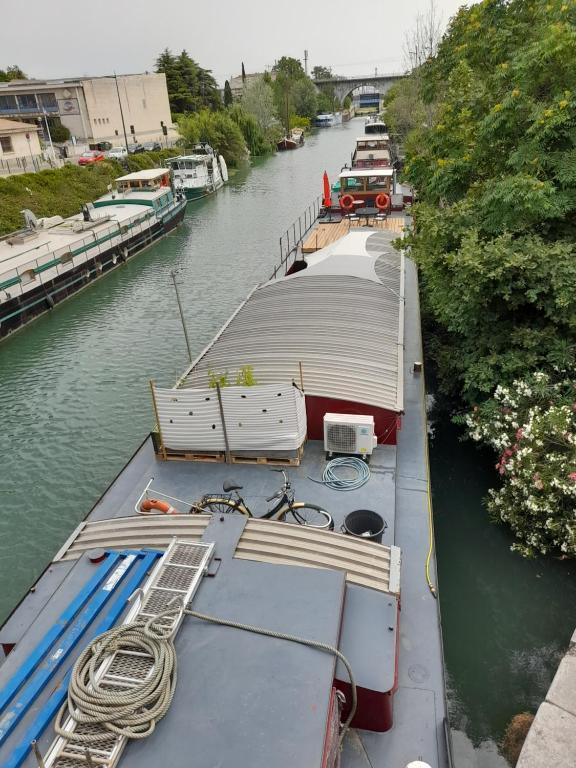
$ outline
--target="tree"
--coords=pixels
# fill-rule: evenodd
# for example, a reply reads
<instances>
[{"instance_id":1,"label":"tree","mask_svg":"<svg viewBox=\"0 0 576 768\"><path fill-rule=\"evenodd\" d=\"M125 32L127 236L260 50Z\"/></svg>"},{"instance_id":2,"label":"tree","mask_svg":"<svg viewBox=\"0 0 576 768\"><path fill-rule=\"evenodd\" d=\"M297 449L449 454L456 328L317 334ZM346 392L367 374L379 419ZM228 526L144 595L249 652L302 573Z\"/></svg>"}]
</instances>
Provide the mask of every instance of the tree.
<instances>
[{"instance_id":1,"label":"tree","mask_svg":"<svg viewBox=\"0 0 576 768\"><path fill-rule=\"evenodd\" d=\"M333 74L331 68L318 65L312 69L312 79L314 80L329 79L333 77Z\"/></svg>"},{"instance_id":2,"label":"tree","mask_svg":"<svg viewBox=\"0 0 576 768\"><path fill-rule=\"evenodd\" d=\"M408 71L417 69L436 55L441 36L442 24L442 18L437 9L435 0L429 0L428 6L424 13L418 13L414 27L404 37L404 57Z\"/></svg>"},{"instance_id":3,"label":"tree","mask_svg":"<svg viewBox=\"0 0 576 768\"><path fill-rule=\"evenodd\" d=\"M200 141L209 143L218 153L223 155L227 163L234 166L240 164L246 157L248 152L245 140L238 125L226 111L214 112L202 108L198 113L181 116L178 121L179 130L186 147L193 146Z\"/></svg>"},{"instance_id":4,"label":"tree","mask_svg":"<svg viewBox=\"0 0 576 768\"><path fill-rule=\"evenodd\" d=\"M224 89L224 106L229 107L233 101L233 97L230 84L226 79Z\"/></svg>"},{"instance_id":5,"label":"tree","mask_svg":"<svg viewBox=\"0 0 576 768\"><path fill-rule=\"evenodd\" d=\"M320 93L317 98L317 109L318 113L330 113L338 109L340 105L337 98L336 99L334 88L331 86L324 86L320 89Z\"/></svg>"},{"instance_id":6,"label":"tree","mask_svg":"<svg viewBox=\"0 0 576 768\"><path fill-rule=\"evenodd\" d=\"M269 139L259 124L255 116L246 110L243 104L234 104L229 110L229 114L232 119L237 124L241 131L249 151L252 156L260 156L268 154L275 149L275 145Z\"/></svg>"},{"instance_id":7,"label":"tree","mask_svg":"<svg viewBox=\"0 0 576 768\"><path fill-rule=\"evenodd\" d=\"M391 91L386 111L390 124L406 132L404 178L417 189L419 201L414 208L414 230L406 242L419 265L423 307L427 322L426 345L441 389L450 394L456 407L474 406L481 422L468 422L473 438L508 452L498 463L499 477L505 481L487 503L493 513L500 504L509 511L499 516L513 527L524 553L566 544L568 554L575 554L573 534L562 516L567 504L573 515L575 490L555 447L541 452L551 435L558 444L574 436L573 424L561 420L573 413L576 387L576 180L576 8L560 0L492 0L459 9L434 54L433 37L420 31L414 72ZM536 391L535 377L544 377L552 386L565 371L567 396L547 392L545 403L523 402L526 389ZM524 430L525 425L539 434L540 443L516 446L510 430ZM564 500L553 495L562 488L569 495ZM510 425L498 430L510 415ZM512 400L503 403L501 392Z\"/></svg>"},{"instance_id":8,"label":"tree","mask_svg":"<svg viewBox=\"0 0 576 768\"><path fill-rule=\"evenodd\" d=\"M245 71L244 62L242 62L241 69L241 75L243 84L245 83L246 79L246 75Z\"/></svg>"},{"instance_id":9,"label":"tree","mask_svg":"<svg viewBox=\"0 0 576 768\"><path fill-rule=\"evenodd\" d=\"M5 82L15 80L24 80L28 79L26 74L23 71L18 65L11 65L6 68L6 70L0 70L0 82Z\"/></svg>"},{"instance_id":10,"label":"tree","mask_svg":"<svg viewBox=\"0 0 576 768\"><path fill-rule=\"evenodd\" d=\"M306 76L300 60L291 57L283 56L274 65L273 70L278 76L282 76L286 79L293 81L301 78L305 78Z\"/></svg>"},{"instance_id":11,"label":"tree","mask_svg":"<svg viewBox=\"0 0 576 768\"><path fill-rule=\"evenodd\" d=\"M222 105L218 87L210 71L202 68L183 50L178 56L174 56L169 49L165 49L159 56L156 62L156 72L163 72L166 77L168 93L172 112L176 114L197 111L205 107L212 109L219 109Z\"/></svg>"},{"instance_id":12,"label":"tree","mask_svg":"<svg viewBox=\"0 0 576 768\"><path fill-rule=\"evenodd\" d=\"M245 111L254 116L261 130L266 137L272 138L271 130L277 125L274 104L274 93L271 85L265 82L264 78L257 78L249 83L244 89L242 97L242 105Z\"/></svg>"},{"instance_id":13,"label":"tree","mask_svg":"<svg viewBox=\"0 0 576 768\"><path fill-rule=\"evenodd\" d=\"M316 116L317 112L317 93L312 81L308 78L297 79L294 85L292 95L292 102L293 108L296 114L302 117L312 118Z\"/></svg>"}]
</instances>

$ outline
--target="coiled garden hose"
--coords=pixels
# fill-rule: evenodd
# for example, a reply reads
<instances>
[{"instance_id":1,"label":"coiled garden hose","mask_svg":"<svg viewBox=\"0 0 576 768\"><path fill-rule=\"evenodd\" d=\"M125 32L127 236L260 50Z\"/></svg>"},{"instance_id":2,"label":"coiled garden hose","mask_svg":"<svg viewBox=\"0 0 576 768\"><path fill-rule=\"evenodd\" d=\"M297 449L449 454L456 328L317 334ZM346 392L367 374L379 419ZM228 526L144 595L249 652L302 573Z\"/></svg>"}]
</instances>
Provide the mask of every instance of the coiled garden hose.
<instances>
[{"instance_id":1,"label":"coiled garden hose","mask_svg":"<svg viewBox=\"0 0 576 768\"><path fill-rule=\"evenodd\" d=\"M334 490L345 491L355 490L363 486L370 478L370 471L367 463L363 460L356 457L349 457L345 456L335 458L328 462L324 470L322 480L318 480L310 477L308 478L314 482L320 483ZM356 476L349 478L343 478L336 473L341 468L350 469L356 472Z\"/></svg>"}]
</instances>

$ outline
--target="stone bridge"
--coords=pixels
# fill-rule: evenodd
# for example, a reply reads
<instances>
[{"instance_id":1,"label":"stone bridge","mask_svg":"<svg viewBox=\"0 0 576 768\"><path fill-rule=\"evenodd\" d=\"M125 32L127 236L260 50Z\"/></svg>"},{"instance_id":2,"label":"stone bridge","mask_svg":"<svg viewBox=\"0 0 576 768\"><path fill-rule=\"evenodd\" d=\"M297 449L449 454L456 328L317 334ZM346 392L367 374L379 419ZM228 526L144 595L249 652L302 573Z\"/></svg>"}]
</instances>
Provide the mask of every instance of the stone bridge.
<instances>
[{"instance_id":1,"label":"stone bridge","mask_svg":"<svg viewBox=\"0 0 576 768\"><path fill-rule=\"evenodd\" d=\"M315 85L320 89L324 86L332 86L337 99L341 102L357 88L364 86L373 86L382 96L389 90L389 88L405 76L401 74L390 74L388 75L376 75L349 77L338 77L314 80Z\"/></svg>"}]
</instances>

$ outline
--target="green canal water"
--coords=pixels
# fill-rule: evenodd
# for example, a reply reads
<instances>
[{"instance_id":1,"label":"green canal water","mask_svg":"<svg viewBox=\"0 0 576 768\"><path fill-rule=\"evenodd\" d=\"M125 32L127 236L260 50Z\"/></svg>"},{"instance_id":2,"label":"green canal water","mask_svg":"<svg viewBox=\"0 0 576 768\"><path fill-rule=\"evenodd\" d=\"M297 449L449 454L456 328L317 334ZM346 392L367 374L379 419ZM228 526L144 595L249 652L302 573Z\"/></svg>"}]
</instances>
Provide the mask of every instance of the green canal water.
<instances>
[{"instance_id":1,"label":"green canal water","mask_svg":"<svg viewBox=\"0 0 576 768\"><path fill-rule=\"evenodd\" d=\"M148 379L171 386L188 361L170 274L176 269L194 355L201 350L257 281L268 275L279 258L278 238L320 192L324 169L334 178L351 153L354 137L364 130L361 119L311 136L304 148L264 160L239 173L216 196L190 206L183 226L141 255L0 345L0 620L4 619L140 443L152 424ZM431 448L441 601L456 768L499 768L503 763L495 748L509 719L518 712L535 709L545 692L576 620L575 564L546 560L526 561L509 551L511 539L506 529L490 525L480 502L493 478L490 458L459 442L456 430L444 421L436 423Z\"/></svg>"}]
</instances>

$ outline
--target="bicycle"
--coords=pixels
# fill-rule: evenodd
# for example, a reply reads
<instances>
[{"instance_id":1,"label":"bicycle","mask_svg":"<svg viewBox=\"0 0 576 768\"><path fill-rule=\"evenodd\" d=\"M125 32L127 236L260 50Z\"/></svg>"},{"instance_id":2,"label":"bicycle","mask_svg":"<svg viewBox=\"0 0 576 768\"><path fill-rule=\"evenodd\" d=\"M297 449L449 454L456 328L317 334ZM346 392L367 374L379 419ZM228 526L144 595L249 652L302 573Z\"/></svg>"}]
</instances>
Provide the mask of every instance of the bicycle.
<instances>
[{"instance_id":1,"label":"bicycle","mask_svg":"<svg viewBox=\"0 0 576 768\"><path fill-rule=\"evenodd\" d=\"M213 514L232 513L242 514L251 518L255 517L259 519L278 520L285 522L290 522L319 529L334 530L334 520L327 511L316 505L305 502L298 502L294 500L294 491L285 471L281 469L274 469L270 471L282 472L284 479L283 486L274 494L265 500L268 504L278 498L278 503L261 516L255 516L238 492L244 487L231 481L224 482L223 489L227 496L206 495L196 504L192 507L191 512L209 512Z\"/></svg>"}]
</instances>

